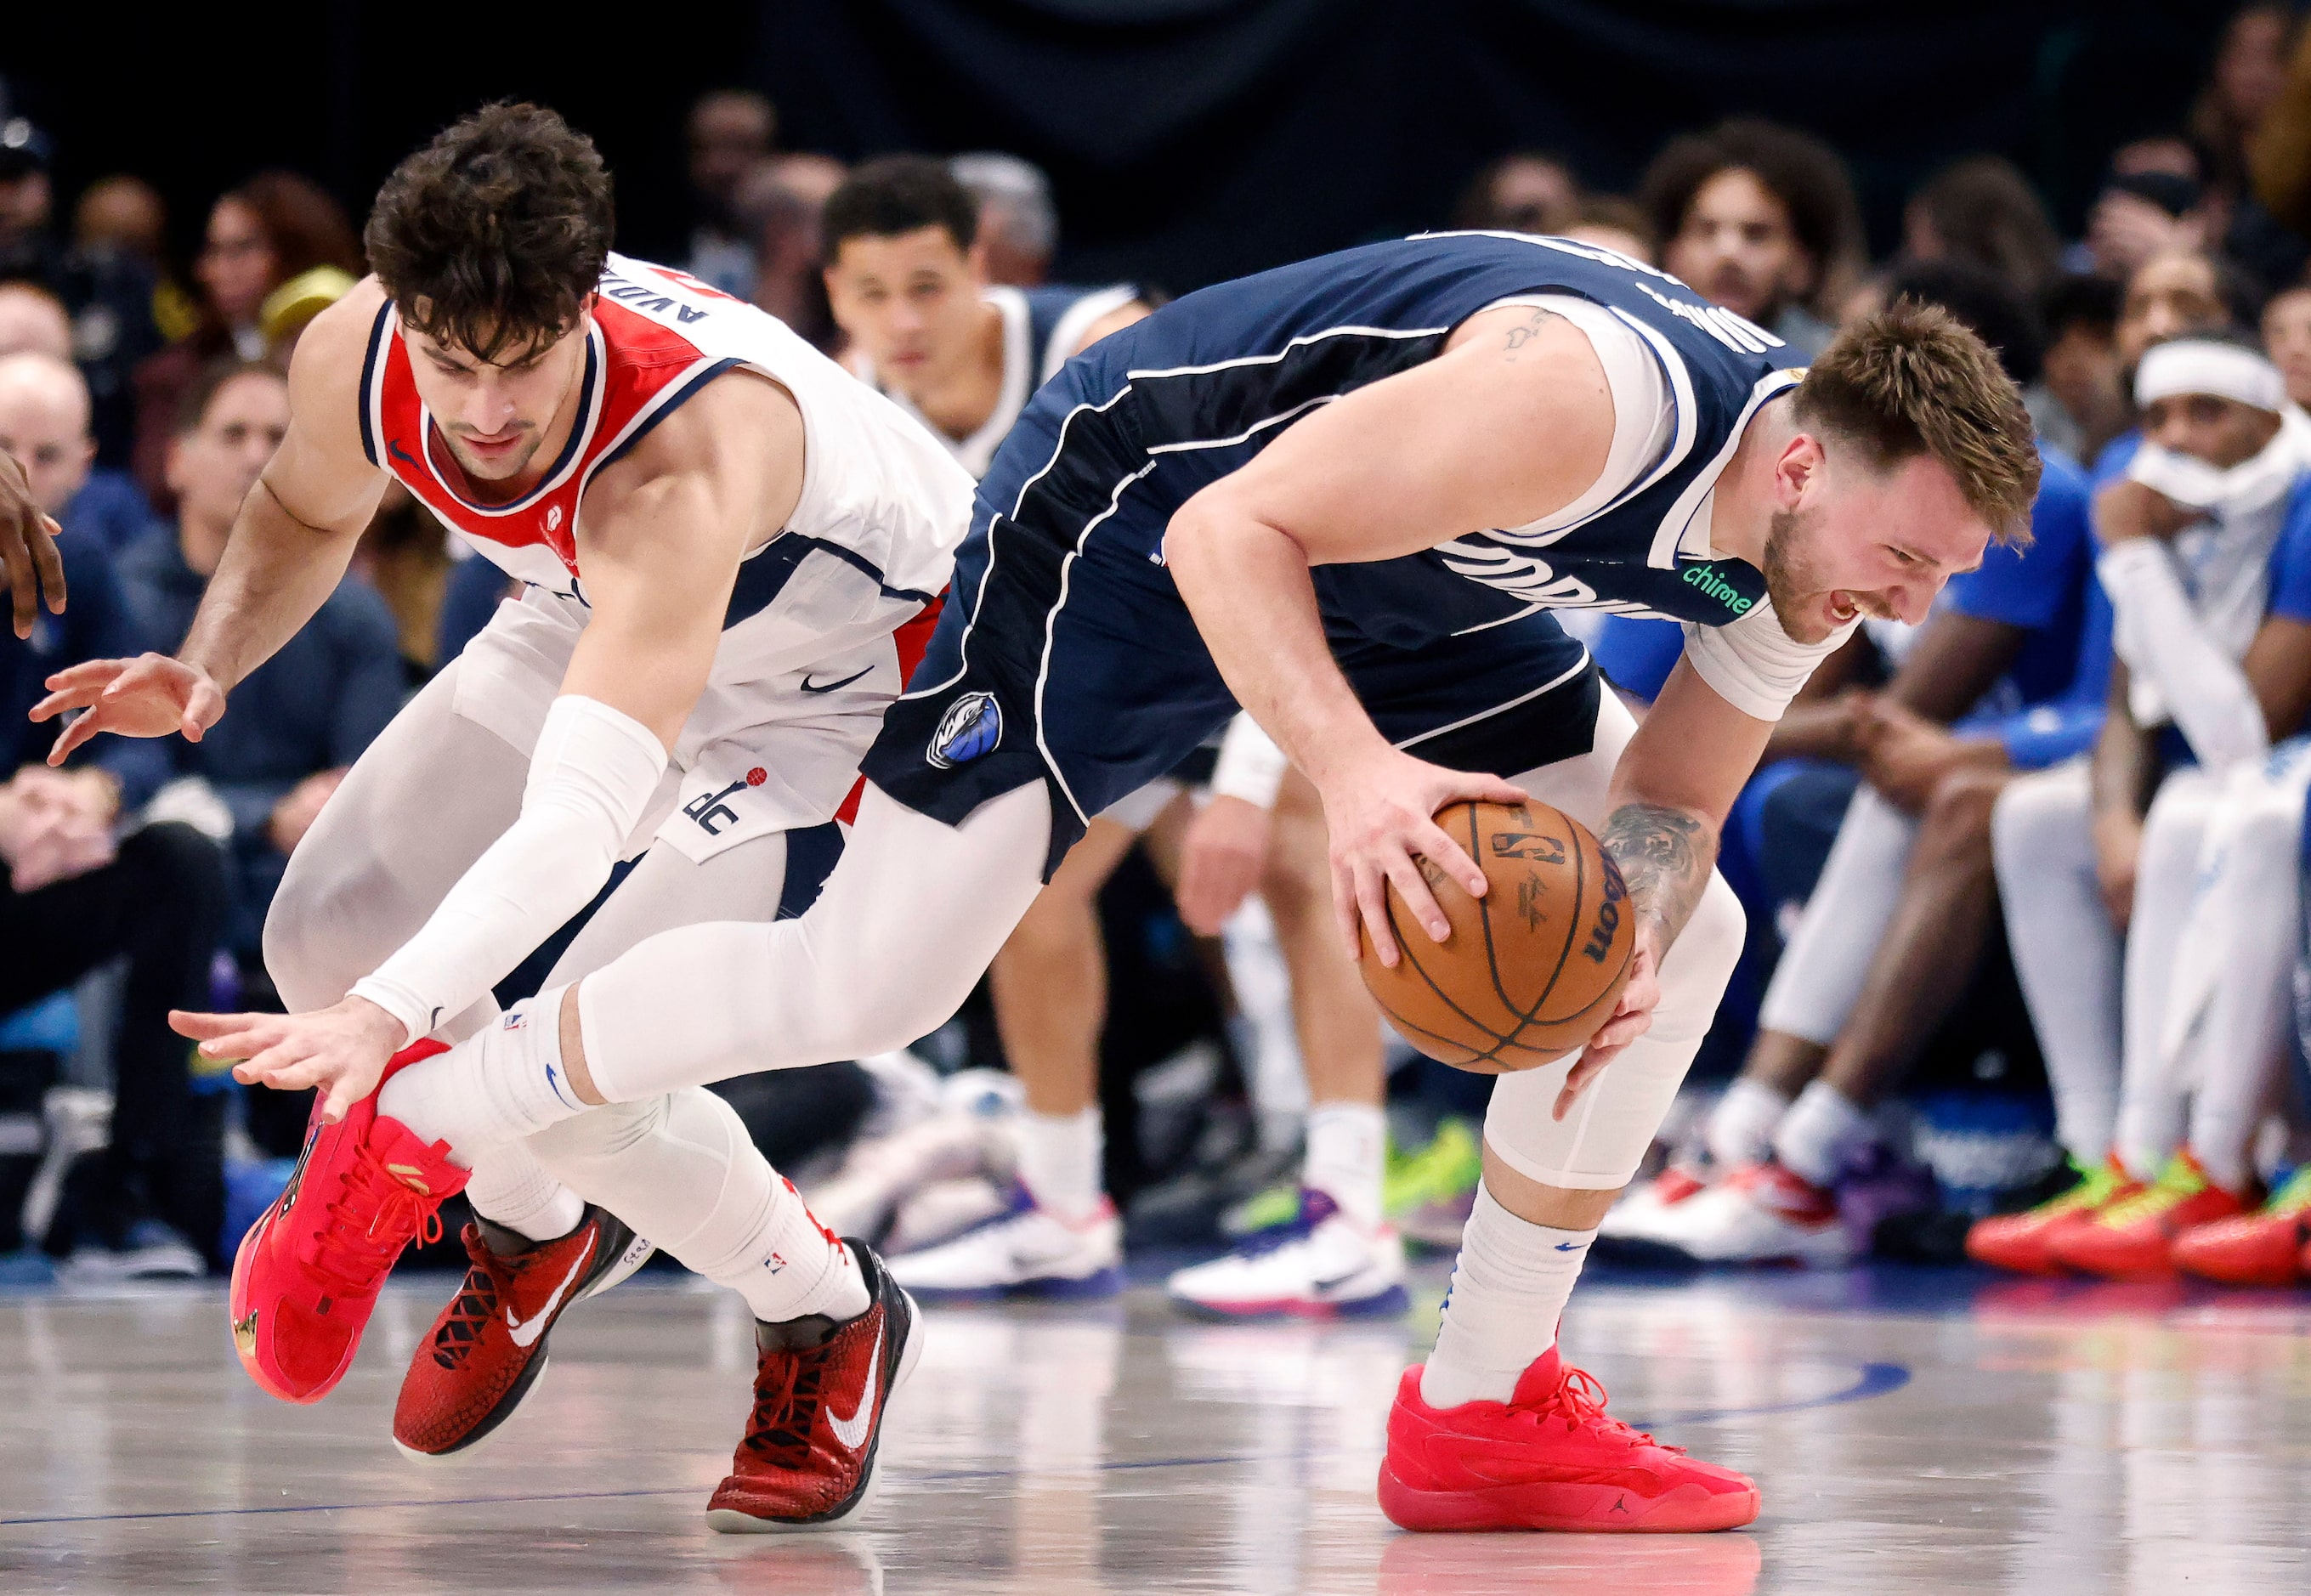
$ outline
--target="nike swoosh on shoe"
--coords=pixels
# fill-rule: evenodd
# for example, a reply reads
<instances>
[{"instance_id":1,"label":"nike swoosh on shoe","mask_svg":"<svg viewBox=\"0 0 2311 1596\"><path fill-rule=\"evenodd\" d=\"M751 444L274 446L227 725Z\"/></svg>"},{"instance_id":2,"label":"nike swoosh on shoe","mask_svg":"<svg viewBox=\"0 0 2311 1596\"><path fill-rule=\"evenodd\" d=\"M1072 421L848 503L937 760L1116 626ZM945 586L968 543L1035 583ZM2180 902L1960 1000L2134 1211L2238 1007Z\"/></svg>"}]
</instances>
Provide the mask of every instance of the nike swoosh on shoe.
<instances>
[{"instance_id":1,"label":"nike swoosh on shoe","mask_svg":"<svg viewBox=\"0 0 2311 1596\"><path fill-rule=\"evenodd\" d=\"M505 1318L510 1334L516 1346L527 1348L536 1340L551 1320L562 1296L590 1260L590 1249L589 1255L581 1255L537 1313L526 1321L519 1321L510 1304L505 1311Z\"/></svg>"},{"instance_id":2,"label":"nike swoosh on shoe","mask_svg":"<svg viewBox=\"0 0 2311 1596\"><path fill-rule=\"evenodd\" d=\"M868 1378L859 1402L848 1417L837 1417L830 1407L827 1411L828 1426L834 1438L848 1450L857 1452L872 1428L874 1405L880 1376L884 1330L879 1327L869 1363Z\"/></svg>"}]
</instances>

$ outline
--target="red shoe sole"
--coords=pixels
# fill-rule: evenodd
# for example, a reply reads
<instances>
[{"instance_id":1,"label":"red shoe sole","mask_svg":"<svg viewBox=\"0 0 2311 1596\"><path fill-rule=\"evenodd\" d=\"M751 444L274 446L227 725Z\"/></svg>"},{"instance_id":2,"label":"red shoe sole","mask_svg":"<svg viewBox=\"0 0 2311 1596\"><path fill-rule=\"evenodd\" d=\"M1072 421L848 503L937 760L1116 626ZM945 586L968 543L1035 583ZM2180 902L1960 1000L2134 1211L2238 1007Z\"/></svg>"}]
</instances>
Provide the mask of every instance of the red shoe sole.
<instances>
[{"instance_id":1,"label":"red shoe sole","mask_svg":"<svg viewBox=\"0 0 2311 1596\"><path fill-rule=\"evenodd\" d=\"M1697 1485L1679 1487L1657 1498L1640 1498L1618 1487L1581 1485L1504 1486L1482 1492L1425 1490L1404 1485L1383 1463L1377 1490L1383 1514L1400 1528L1417 1531L1530 1531L1594 1533L1691 1533L1731 1530L1753 1522L1760 1510L1758 1491L1713 1493Z\"/></svg>"}]
</instances>

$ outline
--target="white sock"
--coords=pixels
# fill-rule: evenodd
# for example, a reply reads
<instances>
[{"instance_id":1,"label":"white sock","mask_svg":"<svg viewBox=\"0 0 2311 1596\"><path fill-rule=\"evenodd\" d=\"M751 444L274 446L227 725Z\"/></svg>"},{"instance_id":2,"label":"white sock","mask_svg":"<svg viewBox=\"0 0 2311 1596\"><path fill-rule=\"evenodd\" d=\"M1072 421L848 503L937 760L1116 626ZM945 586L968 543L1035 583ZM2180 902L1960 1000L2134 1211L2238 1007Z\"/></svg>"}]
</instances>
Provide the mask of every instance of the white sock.
<instances>
[{"instance_id":1,"label":"white sock","mask_svg":"<svg viewBox=\"0 0 2311 1596\"><path fill-rule=\"evenodd\" d=\"M533 1242L553 1241L570 1234L584 1218L584 1201L546 1171L520 1142L489 1147L475 1162L464 1195L478 1215Z\"/></svg>"},{"instance_id":2,"label":"white sock","mask_svg":"<svg viewBox=\"0 0 2311 1596\"><path fill-rule=\"evenodd\" d=\"M814 1314L824 1314L841 1323L865 1313L870 1303L861 1271L848 1248L821 1225L790 1182L780 1176L773 1181L770 1207L757 1240L758 1259L746 1275L721 1281L739 1290L757 1321L773 1324Z\"/></svg>"},{"instance_id":3,"label":"white sock","mask_svg":"<svg viewBox=\"0 0 2311 1596\"><path fill-rule=\"evenodd\" d=\"M1709 1113L1704 1138L1711 1157L1721 1166L1729 1169L1763 1162L1770 1154L1775 1129L1790 1109L1791 1098L1770 1086L1746 1076L1737 1077Z\"/></svg>"},{"instance_id":4,"label":"white sock","mask_svg":"<svg viewBox=\"0 0 2311 1596\"><path fill-rule=\"evenodd\" d=\"M1510 1213L1480 1186L1445 1301L1436 1345L1426 1364L1420 1384L1422 1399L1434 1408L1450 1408L1472 1400L1508 1401L1526 1367L1554 1346L1559 1320L1596 1233L1565 1231L1529 1223Z\"/></svg>"},{"instance_id":5,"label":"white sock","mask_svg":"<svg viewBox=\"0 0 2311 1596\"><path fill-rule=\"evenodd\" d=\"M1019 1130L1021 1179L1038 1204L1067 1220L1080 1220L1097 1211L1104 1197L1103 1172L1103 1134L1101 1112L1095 1104L1072 1115L1054 1116L1030 1112L1024 1115Z\"/></svg>"},{"instance_id":6,"label":"white sock","mask_svg":"<svg viewBox=\"0 0 2311 1596\"><path fill-rule=\"evenodd\" d=\"M515 1007L497 1024L443 1053L417 1062L396 1073L379 1095L379 1110L425 1140L449 1142L453 1161L470 1167L480 1150L529 1136L584 1111L562 1068L558 1034L562 989L554 989Z\"/></svg>"},{"instance_id":7,"label":"white sock","mask_svg":"<svg viewBox=\"0 0 2311 1596\"><path fill-rule=\"evenodd\" d=\"M1854 1165L1877 1140L1874 1123L1869 1115L1826 1081L1817 1080L1807 1086L1783 1119L1773 1138L1773 1153L1783 1165L1816 1187L1830 1187Z\"/></svg>"},{"instance_id":8,"label":"white sock","mask_svg":"<svg viewBox=\"0 0 2311 1596\"><path fill-rule=\"evenodd\" d=\"M1382 1222L1386 1136L1384 1114L1379 1105L1353 1102L1316 1103L1308 1114L1303 1183L1330 1197L1345 1215L1365 1230L1376 1229Z\"/></svg>"}]
</instances>

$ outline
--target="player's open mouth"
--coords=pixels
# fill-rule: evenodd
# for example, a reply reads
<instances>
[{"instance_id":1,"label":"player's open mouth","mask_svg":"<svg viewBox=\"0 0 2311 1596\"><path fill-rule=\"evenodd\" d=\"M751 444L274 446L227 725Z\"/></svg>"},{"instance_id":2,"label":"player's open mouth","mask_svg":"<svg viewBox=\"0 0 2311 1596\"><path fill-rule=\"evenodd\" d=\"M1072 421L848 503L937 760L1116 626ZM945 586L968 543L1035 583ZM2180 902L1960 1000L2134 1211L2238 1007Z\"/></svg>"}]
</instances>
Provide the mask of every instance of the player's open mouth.
<instances>
[{"instance_id":1,"label":"player's open mouth","mask_svg":"<svg viewBox=\"0 0 2311 1596\"><path fill-rule=\"evenodd\" d=\"M1832 622L1837 625L1845 625L1858 617L1859 608L1851 596L1842 591L1832 591L1827 602L1827 607Z\"/></svg>"}]
</instances>

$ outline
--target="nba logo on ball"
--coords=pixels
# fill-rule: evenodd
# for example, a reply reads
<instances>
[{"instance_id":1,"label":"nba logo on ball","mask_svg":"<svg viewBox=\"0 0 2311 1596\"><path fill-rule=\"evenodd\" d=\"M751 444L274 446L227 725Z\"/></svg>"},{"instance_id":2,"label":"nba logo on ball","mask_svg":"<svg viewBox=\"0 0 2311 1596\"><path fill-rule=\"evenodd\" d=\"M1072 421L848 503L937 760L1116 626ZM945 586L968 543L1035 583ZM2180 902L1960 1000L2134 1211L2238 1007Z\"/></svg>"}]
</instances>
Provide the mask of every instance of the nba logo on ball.
<instances>
[{"instance_id":1,"label":"nba logo on ball","mask_svg":"<svg viewBox=\"0 0 2311 1596\"><path fill-rule=\"evenodd\" d=\"M969 693L954 703L942 717L927 752L928 760L935 768L945 769L975 759L991 750L1001 738L1002 720L999 707L992 694L980 692Z\"/></svg>"}]
</instances>

